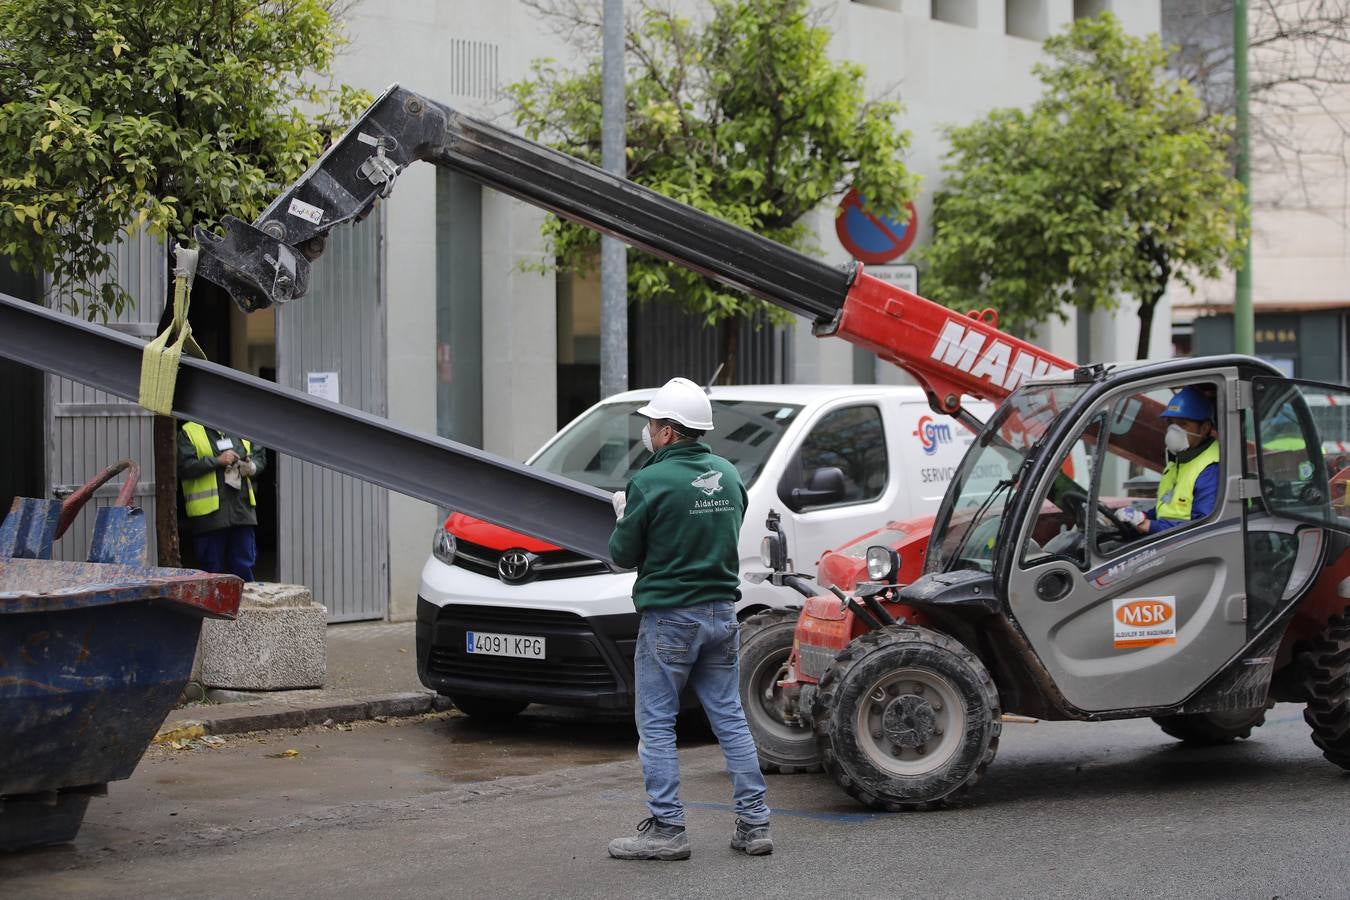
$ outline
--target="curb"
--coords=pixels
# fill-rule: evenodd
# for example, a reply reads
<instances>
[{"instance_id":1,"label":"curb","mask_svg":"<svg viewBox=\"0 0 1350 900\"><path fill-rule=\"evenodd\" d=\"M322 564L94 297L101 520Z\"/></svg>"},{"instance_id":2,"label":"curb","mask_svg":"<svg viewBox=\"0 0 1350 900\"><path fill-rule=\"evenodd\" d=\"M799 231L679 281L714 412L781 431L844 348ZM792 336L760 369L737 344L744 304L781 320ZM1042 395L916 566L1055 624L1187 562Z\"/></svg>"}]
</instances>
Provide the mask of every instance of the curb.
<instances>
[{"instance_id":1,"label":"curb","mask_svg":"<svg viewBox=\"0 0 1350 900\"><path fill-rule=\"evenodd\" d=\"M308 703L282 700L253 703L223 704L212 709L209 714L177 717L171 715L152 740L161 743L212 735L221 735L281 728L299 728L327 723L343 723L389 717L403 717L450 709L453 705L447 697L427 692L410 692L335 700L319 700Z\"/></svg>"}]
</instances>

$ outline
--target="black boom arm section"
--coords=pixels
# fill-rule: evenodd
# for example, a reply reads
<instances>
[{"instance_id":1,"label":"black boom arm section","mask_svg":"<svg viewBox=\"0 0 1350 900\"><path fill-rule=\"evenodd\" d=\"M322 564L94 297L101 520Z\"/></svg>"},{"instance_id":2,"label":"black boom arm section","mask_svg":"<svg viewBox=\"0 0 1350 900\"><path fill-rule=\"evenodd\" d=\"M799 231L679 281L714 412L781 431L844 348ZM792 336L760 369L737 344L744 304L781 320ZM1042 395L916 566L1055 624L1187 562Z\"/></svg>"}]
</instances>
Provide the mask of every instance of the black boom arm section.
<instances>
[{"instance_id":1,"label":"black boom arm section","mask_svg":"<svg viewBox=\"0 0 1350 900\"><path fill-rule=\"evenodd\" d=\"M855 271L834 267L588 164L396 86L390 87L309 170L251 224L226 216L223 238L199 226L196 234L202 251L199 274L226 288L239 306L248 312L305 295L310 261L322 254L325 234L337 225L364 217L378 197L390 193L399 172L417 159L453 169L482 183L816 321L831 319L843 304Z\"/></svg>"}]
</instances>

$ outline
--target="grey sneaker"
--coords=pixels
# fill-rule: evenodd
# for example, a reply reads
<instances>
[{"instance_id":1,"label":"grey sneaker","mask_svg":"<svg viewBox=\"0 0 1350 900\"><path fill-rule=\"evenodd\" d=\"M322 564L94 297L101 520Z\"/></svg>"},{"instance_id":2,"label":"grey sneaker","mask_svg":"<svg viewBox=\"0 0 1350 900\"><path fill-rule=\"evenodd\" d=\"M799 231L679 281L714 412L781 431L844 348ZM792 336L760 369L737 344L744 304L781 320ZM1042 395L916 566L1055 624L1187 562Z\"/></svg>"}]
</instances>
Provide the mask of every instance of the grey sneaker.
<instances>
[{"instance_id":1,"label":"grey sneaker","mask_svg":"<svg viewBox=\"0 0 1350 900\"><path fill-rule=\"evenodd\" d=\"M738 818L735 824L735 830L730 845L732 849L740 850L749 855L767 855L773 852L773 841L771 836L769 823L754 824L745 822Z\"/></svg>"},{"instance_id":2,"label":"grey sneaker","mask_svg":"<svg viewBox=\"0 0 1350 900\"><path fill-rule=\"evenodd\" d=\"M688 860L692 854L685 826L664 823L654 817L648 817L637 826L639 836L624 838L616 838L609 843L608 850L610 856L617 859L640 860Z\"/></svg>"}]
</instances>

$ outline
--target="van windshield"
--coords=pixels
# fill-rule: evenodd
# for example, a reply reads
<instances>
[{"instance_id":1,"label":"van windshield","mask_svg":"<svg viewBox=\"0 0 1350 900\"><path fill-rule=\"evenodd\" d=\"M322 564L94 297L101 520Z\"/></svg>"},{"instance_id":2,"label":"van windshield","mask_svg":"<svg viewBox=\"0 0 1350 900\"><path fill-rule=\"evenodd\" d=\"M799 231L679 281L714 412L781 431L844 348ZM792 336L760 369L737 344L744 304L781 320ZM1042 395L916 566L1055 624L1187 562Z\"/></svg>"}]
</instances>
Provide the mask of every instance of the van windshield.
<instances>
[{"instance_id":1,"label":"van windshield","mask_svg":"<svg viewBox=\"0 0 1350 900\"><path fill-rule=\"evenodd\" d=\"M607 491L621 490L650 456L643 446L640 433L647 420L635 414L645 401L605 404L589 412L532 459L529 464L568 478L586 483ZM754 482L785 430L801 410L801 405L712 399L714 430L702 438L714 453L726 459L736 467L747 488Z\"/></svg>"}]
</instances>

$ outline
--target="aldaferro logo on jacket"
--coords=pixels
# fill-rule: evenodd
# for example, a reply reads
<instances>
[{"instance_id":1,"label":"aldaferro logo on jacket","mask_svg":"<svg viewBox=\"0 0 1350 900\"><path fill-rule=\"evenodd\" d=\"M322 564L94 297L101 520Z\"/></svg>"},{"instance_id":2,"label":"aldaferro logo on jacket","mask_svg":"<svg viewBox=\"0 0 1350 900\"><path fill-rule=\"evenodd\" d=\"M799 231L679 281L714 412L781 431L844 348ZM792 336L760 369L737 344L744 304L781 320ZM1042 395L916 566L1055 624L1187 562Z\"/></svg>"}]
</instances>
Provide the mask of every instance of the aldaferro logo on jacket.
<instances>
[{"instance_id":1,"label":"aldaferro logo on jacket","mask_svg":"<svg viewBox=\"0 0 1350 900\"><path fill-rule=\"evenodd\" d=\"M724 488L721 482L724 473L716 470L708 470L689 484L700 490L708 499L696 499L689 511L690 515L731 511L735 508L730 499L713 496L722 492Z\"/></svg>"},{"instance_id":2,"label":"aldaferro logo on jacket","mask_svg":"<svg viewBox=\"0 0 1350 900\"><path fill-rule=\"evenodd\" d=\"M702 474L691 483L691 486L698 488L707 496L711 496L719 492L723 489L720 482L723 476L722 472L714 470L710 470Z\"/></svg>"}]
</instances>

